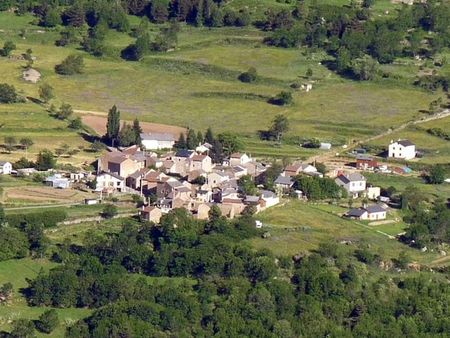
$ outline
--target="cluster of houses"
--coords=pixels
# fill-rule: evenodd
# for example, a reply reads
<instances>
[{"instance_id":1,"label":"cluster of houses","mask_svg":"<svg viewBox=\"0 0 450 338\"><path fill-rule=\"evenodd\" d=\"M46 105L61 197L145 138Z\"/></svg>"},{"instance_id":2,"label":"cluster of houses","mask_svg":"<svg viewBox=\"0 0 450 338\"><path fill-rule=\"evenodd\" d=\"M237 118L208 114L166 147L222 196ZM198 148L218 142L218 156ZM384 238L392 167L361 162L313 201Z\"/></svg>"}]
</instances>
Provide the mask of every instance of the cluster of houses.
<instances>
[{"instance_id":1,"label":"cluster of houses","mask_svg":"<svg viewBox=\"0 0 450 338\"><path fill-rule=\"evenodd\" d=\"M175 208L184 208L188 210L198 219L207 219L211 205L217 205L225 216L232 218L242 213L247 206L253 206L257 212L279 203L279 198L276 193L265 190L260 190L253 196L242 194L238 185L238 179L249 174L256 181L267 170L268 166L254 160L246 154L236 153L232 154L220 165L214 164L208 153L211 146L207 144L202 144L195 150L180 150L159 155L152 151L144 150L137 146L132 146L121 150L113 149L98 159L95 191L107 194L118 192L138 192L147 196L151 196L152 204L141 209L141 216L146 219L157 223L162 215Z\"/></svg>"},{"instance_id":2,"label":"cluster of houses","mask_svg":"<svg viewBox=\"0 0 450 338\"><path fill-rule=\"evenodd\" d=\"M357 151L355 165L356 169L369 171L370 170L378 171L384 173L404 174L408 174L413 171L406 165L402 166L388 166L384 164L379 163L376 158L363 152L364 153L358 153ZM405 160L410 160L414 159L417 155L416 148L415 144L408 140L400 140L396 141L391 141L388 147L387 156L389 158Z\"/></svg>"},{"instance_id":3,"label":"cluster of houses","mask_svg":"<svg viewBox=\"0 0 450 338\"><path fill-rule=\"evenodd\" d=\"M312 164L297 162L287 165L274 182L275 192L260 189L253 196L242 193L238 183L241 177L249 175L256 182L260 182L270 165L252 159L245 153L233 153L220 164L214 164L209 154L212 146L207 143L201 144L194 150L184 149L159 155L152 150L172 149L176 141L172 134L154 133L141 135L142 145L122 149L112 148L97 160L97 170L95 176L85 172L72 173L68 175L55 173L45 178L45 184L60 189L70 188L72 184L94 179L95 189L100 195L118 193L138 193L149 198L149 203L141 209L140 214L144 219L158 223L162 215L175 208L186 208L198 219L207 219L212 205L218 206L224 216L232 218L240 214L248 207L252 207L254 211L258 212L278 204L280 196L287 192L294 193L300 198L304 199L302 191L293 190L296 176L301 174L323 178L323 174ZM336 184L345 189L351 198L363 197L375 201L380 201L380 187L367 186L367 179L358 172L338 172L335 178ZM386 207L377 204L349 210L347 217L363 220L378 220L386 218ZM414 158L416 153L414 144L406 139L390 143L388 153L390 157L408 159ZM356 158L356 168L362 170L383 169L374 158L365 154L358 154ZM10 174L13 170L10 162L0 161L0 174ZM30 174L24 171L23 175Z\"/></svg>"}]
</instances>

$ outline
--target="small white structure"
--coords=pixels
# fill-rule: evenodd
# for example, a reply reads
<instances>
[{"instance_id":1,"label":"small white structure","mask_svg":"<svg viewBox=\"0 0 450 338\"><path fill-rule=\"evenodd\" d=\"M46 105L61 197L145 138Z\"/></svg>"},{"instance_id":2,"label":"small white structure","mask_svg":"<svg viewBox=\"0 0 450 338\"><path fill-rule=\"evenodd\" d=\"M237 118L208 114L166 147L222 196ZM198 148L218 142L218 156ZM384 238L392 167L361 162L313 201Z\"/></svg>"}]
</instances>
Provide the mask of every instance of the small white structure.
<instances>
[{"instance_id":1,"label":"small white structure","mask_svg":"<svg viewBox=\"0 0 450 338\"><path fill-rule=\"evenodd\" d=\"M62 189L66 189L70 188L70 180L67 178L61 176L63 175L59 174L55 174L51 176L50 176L45 179L45 183L50 186L54 188Z\"/></svg>"},{"instance_id":2,"label":"small white structure","mask_svg":"<svg viewBox=\"0 0 450 338\"><path fill-rule=\"evenodd\" d=\"M94 198L86 198L85 201L85 205L95 205L99 203L99 200Z\"/></svg>"},{"instance_id":3,"label":"small white structure","mask_svg":"<svg viewBox=\"0 0 450 338\"><path fill-rule=\"evenodd\" d=\"M0 161L0 174L7 175L11 174L12 168L12 164L10 162L4 161Z\"/></svg>"},{"instance_id":4,"label":"small white structure","mask_svg":"<svg viewBox=\"0 0 450 338\"><path fill-rule=\"evenodd\" d=\"M381 188L379 187L368 187L366 193L367 198L371 200L377 200L381 193Z\"/></svg>"},{"instance_id":5,"label":"small white structure","mask_svg":"<svg viewBox=\"0 0 450 338\"><path fill-rule=\"evenodd\" d=\"M255 226L257 229L261 229L263 227L263 223L261 221L257 220L255 220Z\"/></svg>"},{"instance_id":6,"label":"small white structure","mask_svg":"<svg viewBox=\"0 0 450 338\"><path fill-rule=\"evenodd\" d=\"M252 161L251 157L244 153L245 154L238 153L234 153L230 155L229 165L232 166L243 165Z\"/></svg>"},{"instance_id":7,"label":"small white structure","mask_svg":"<svg viewBox=\"0 0 450 338\"><path fill-rule=\"evenodd\" d=\"M389 145L388 153L388 157L394 158L398 158L408 160L415 158L416 154L416 149L415 144L408 140L399 140L395 142L391 141Z\"/></svg>"},{"instance_id":8,"label":"small white structure","mask_svg":"<svg viewBox=\"0 0 450 338\"><path fill-rule=\"evenodd\" d=\"M142 133L140 134L142 146L147 150L152 150L171 149L175 145L176 139L173 134L165 133Z\"/></svg>"},{"instance_id":9,"label":"small white structure","mask_svg":"<svg viewBox=\"0 0 450 338\"><path fill-rule=\"evenodd\" d=\"M319 149L324 150L330 150L332 146L331 143L329 143L321 142L320 145Z\"/></svg>"}]
</instances>

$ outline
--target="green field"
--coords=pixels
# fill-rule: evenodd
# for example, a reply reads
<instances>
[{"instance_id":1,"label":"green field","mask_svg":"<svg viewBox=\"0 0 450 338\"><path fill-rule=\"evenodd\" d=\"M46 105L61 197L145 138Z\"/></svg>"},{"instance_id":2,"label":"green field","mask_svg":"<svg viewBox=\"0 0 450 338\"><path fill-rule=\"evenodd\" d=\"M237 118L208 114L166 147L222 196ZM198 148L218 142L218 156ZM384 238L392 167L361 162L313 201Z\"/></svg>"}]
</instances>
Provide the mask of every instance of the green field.
<instances>
[{"instance_id":1,"label":"green field","mask_svg":"<svg viewBox=\"0 0 450 338\"><path fill-rule=\"evenodd\" d=\"M415 143L417 150L424 152L424 157L419 159L415 159L414 162L430 164L439 163L448 163L450 156L450 141L445 140L436 136L429 134L426 130L430 128L439 128L448 133L450 133L450 116L442 119L427 122L409 126L404 130L389 135L372 142L369 144L386 148L390 141L391 140L404 139L408 139Z\"/></svg>"},{"instance_id":2,"label":"green field","mask_svg":"<svg viewBox=\"0 0 450 338\"><path fill-rule=\"evenodd\" d=\"M252 28L197 28L182 26L177 51L150 55L140 62L125 62L118 57L120 50L134 40L124 33L108 32L107 43L109 48L108 57L94 58L79 50L78 46L56 47L53 42L59 37L58 30L47 30L30 24L34 18L27 15L20 17L2 11L0 18L0 44L11 38L19 48L13 54L20 54L30 47L37 58L35 66L43 75L41 82L47 82L55 88L55 105L68 101L75 109L105 112L114 104L118 105L127 120L137 116L144 121L174 124L204 130L210 125L216 132L231 131L248 136L248 151L260 156L273 157L305 157L310 153L294 145L272 150L271 146L257 139L256 132L267 128L275 115L282 113L289 117L292 127L287 135L303 138L319 137L323 141L342 144L374 134L421 116L419 110L428 108L429 102L441 94L432 94L415 88L409 83L417 68L405 69L400 64L389 71L399 74L399 80L386 79L368 83L361 83L341 78L321 64L330 57L321 52L312 52L305 49L288 49L268 47L261 42L266 33ZM38 105L29 103L0 107L0 123L6 123L2 135L31 133L37 144L30 150L33 154L43 147L56 147L65 142L77 147L85 147L86 143L76 133L65 128L66 123L54 120ZM15 85L24 96L37 97L38 84L26 83L20 78L24 62L0 58L1 80ZM304 75L309 67L313 70L313 90L309 93L294 91L295 104L288 107L279 107L266 103L268 99L283 90L289 90L293 82L305 83ZM55 74L53 67L71 53L84 53L86 68L84 74L66 77ZM250 85L237 80L238 74L254 66L259 74L258 80ZM81 152L69 161L79 163L88 159L92 154ZM27 30L26 39L17 36L21 27ZM265 2L255 2L255 6L265 6ZM228 6L241 6L237 0ZM156 35L158 28L153 24L152 28ZM134 17L132 23L137 25L138 21ZM275 4L282 7L286 4Z\"/></svg>"},{"instance_id":3,"label":"green field","mask_svg":"<svg viewBox=\"0 0 450 338\"><path fill-rule=\"evenodd\" d=\"M427 184L422 178L413 176L403 176L392 174L385 174L365 172L364 175L367 179L369 183L375 186L379 186L383 188L388 188L392 185L399 192L404 191L406 187L413 186L419 188L419 190L427 194L433 198L441 198L450 197L450 184L444 183L439 185L435 185Z\"/></svg>"},{"instance_id":4,"label":"green field","mask_svg":"<svg viewBox=\"0 0 450 338\"><path fill-rule=\"evenodd\" d=\"M422 253L415 249L410 248L376 231L386 232L391 235L397 234L403 231L404 226L401 222L397 224L373 226L363 222L348 220L340 216L349 209L336 206L320 204L316 205L297 201L291 201L284 205L271 208L257 215L257 219L261 220L270 234L269 238L259 238L251 240L251 244L258 248L267 248L279 255L292 255L316 249L320 243L331 239L339 241L351 241L354 245L363 244L368 245L385 259L398 257L400 252L405 251L417 262L427 264L438 258L438 254Z\"/></svg>"},{"instance_id":5,"label":"green field","mask_svg":"<svg viewBox=\"0 0 450 338\"><path fill-rule=\"evenodd\" d=\"M0 262L0 285L9 282L13 284L14 288L14 294L12 303L8 305L0 306L0 330L9 330L11 321L19 318L36 319L47 309L42 307L29 307L20 292L20 290L28 285L26 281L27 278L33 279L42 268L44 272L56 265L45 260L33 260L26 258L27 259L13 260ZM66 326L90 314L90 310L86 309L72 309L57 309L60 322L60 324L51 335L53 337L63 337ZM37 337L48 337L49 335L37 333Z\"/></svg>"}]
</instances>

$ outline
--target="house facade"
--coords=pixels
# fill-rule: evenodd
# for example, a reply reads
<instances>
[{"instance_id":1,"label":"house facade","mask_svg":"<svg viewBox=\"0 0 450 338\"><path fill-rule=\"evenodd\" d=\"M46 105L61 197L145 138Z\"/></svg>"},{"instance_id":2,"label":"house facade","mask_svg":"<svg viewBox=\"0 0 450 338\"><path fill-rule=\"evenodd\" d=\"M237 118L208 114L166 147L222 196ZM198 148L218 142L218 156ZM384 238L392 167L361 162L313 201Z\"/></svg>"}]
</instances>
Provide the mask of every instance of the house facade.
<instances>
[{"instance_id":1,"label":"house facade","mask_svg":"<svg viewBox=\"0 0 450 338\"><path fill-rule=\"evenodd\" d=\"M350 174L338 176L335 180L336 184L344 188L348 193L348 194L354 198L356 198L364 194L366 189L366 178L362 175L358 173L350 173Z\"/></svg>"},{"instance_id":2,"label":"house facade","mask_svg":"<svg viewBox=\"0 0 450 338\"><path fill-rule=\"evenodd\" d=\"M12 170L12 164L10 162L6 161L0 161L0 174L7 175L11 174Z\"/></svg>"},{"instance_id":3,"label":"house facade","mask_svg":"<svg viewBox=\"0 0 450 338\"><path fill-rule=\"evenodd\" d=\"M168 149L172 149L176 141L176 139L173 134L165 133L141 133L140 135L141 139L141 143L143 147L147 150L155 150Z\"/></svg>"},{"instance_id":4,"label":"house facade","mask_svg":"<svg viewBox=\"0 0 450 338\"><path fill-rule=\"evenodd\" d=\"M116 174L108 172L104 172L98 175L97 174L96 183L96 191L100 191L111 192L117 191L120 192L124 190L125 186L125 179L122 177Z\"/></svg>"},{"instance_id":5,"label":"house facade","mask_svg":"<svg viewBox=\"0 0 450 338\"><path fill-rule=\"evenodd\" d=\"M412 159L416 157L416 149L415 144L408 140L399 140L395 142L391 141L389 145L388 153L388 157L408 160Z\"/></svg>"}]
</instances>

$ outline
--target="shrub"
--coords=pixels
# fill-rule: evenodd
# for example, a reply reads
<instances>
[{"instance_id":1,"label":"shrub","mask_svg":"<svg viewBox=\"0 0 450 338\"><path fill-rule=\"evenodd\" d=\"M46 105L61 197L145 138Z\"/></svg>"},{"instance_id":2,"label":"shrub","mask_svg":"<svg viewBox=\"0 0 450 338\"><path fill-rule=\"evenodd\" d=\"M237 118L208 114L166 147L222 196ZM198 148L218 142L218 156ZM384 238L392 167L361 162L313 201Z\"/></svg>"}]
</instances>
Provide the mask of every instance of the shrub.
<instances>
[{"instance_id":1,"label":"shrub","mask_svg":"<svg viewBox=\"0 0 450 338\"><path fill-rule=\"evenodd\" d=\"M103 209L102 216L105 218L111 219L112 218L118 214L118 210L116 206L112 204L107 204Z\"/></svg>"},{"instance_id":2,"label":"shrub","mask_svg":"<svg viewBox=\"0 0 450 338\"><path fill-rule=\"evenodd\" d=\"M291 93L286 91L282 91L274 97L269 100L269 103L280 106L289 105L293 103L293 97Z\"/></svg>"},{"instance_id":3,"label":"shrub","mask_svg":"<svg viewBox=\"0 0 450 338\"><path fill-rule=\"evenodd\" d=\"M60 74L61 75L69 75L80 74L83 72L84 66L84 61L83 56L79 55L70 55L65 59L63 60L61 64L56 65L55 68L56 73Z\"/></svg>"},{"instance_id":4,"label":"shrub","mask_svg":"<svg viewBox=\"0 0 450 338\"><path fill-rule=\"evenodd\" d=\"M38 320L35 324L36 328L40 331L48 334L50 333L58 326L59 322L58 315L55 309L50 309L41 314Z\"/></svg>"},{"instance_id":5,"label":"shrub","mask_svg":"<svg viewBox=\"0 0 450 338\"><path fill-rule=\"evenodd\" d=\"M13 103L17 102L19 98L15 88L14 86L6 84L7 83L4 83L0 84L0 103Z\"/></svg>"},{"instance_id":6,"label":"shrub","mask_svg":"<svg viewBox=\"0 0 450 338\"><path fill-rule=\"evenodd\" d=\"M251 67L247 72L243 72L243 73L239 75L238 79L242 82L246 83L250 83L255 81L257 77L257 72L255 68L253 67Z\"/></svg>"},{"instance_id":7,"label":"shrub","mask_svg":"<svg viewBox=\"0 0 450 338\"><path fill-rule=\"evenodd\" d=\"M50 227L54 227L60 222L64 221L67 217L67 213L63 210L58 209L56 210L49 210L37 212L28 213L24 214L10 214L6 216L6 220L10 226L20 228L25 224L32 225L42 225L47 228Z\"/></svg>"}]
</instances>

